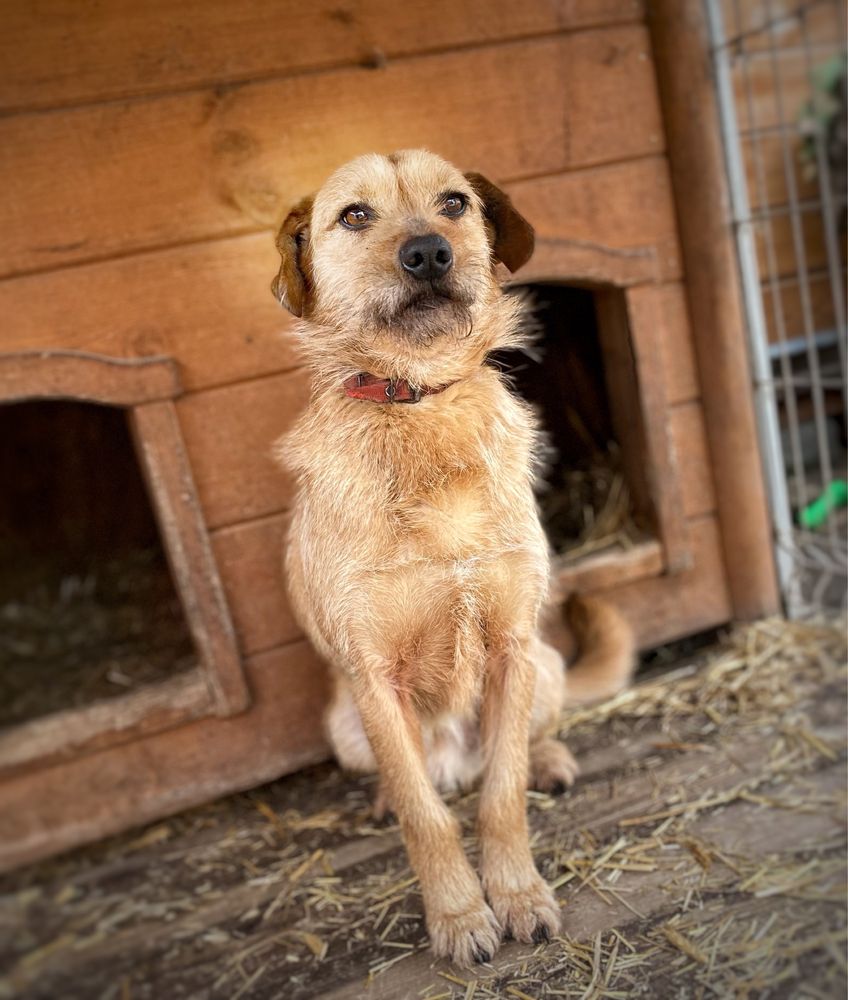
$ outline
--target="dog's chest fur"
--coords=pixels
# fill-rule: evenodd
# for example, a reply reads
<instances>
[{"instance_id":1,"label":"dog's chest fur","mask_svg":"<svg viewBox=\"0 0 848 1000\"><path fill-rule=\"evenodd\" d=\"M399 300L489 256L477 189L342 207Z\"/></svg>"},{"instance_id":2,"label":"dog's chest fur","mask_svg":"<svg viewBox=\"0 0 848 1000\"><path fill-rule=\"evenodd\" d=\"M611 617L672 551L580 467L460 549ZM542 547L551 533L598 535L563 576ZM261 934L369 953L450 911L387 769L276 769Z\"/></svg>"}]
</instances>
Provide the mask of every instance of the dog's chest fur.
<instances>
[{"instance_id":1,"label":"dog's chest fur","mask_svg":"<svg viewBox=\"0 0 848 1000\"><path fill-rule=\"evenodd\" d=\"M547 581L547 553L532 494L531 463L536 434L531 413L506 392L495 373L486 370L470 381L420 405L376 404L332 398L314 402L287 441L286 456L300 481L291 538L290 566L299 559L306 601L315 630L340 666L353 659L359 647L400 669L422 708L463 707L475 698L488 650L511 635L533 629Z\"/></svg>"}]
</instances>

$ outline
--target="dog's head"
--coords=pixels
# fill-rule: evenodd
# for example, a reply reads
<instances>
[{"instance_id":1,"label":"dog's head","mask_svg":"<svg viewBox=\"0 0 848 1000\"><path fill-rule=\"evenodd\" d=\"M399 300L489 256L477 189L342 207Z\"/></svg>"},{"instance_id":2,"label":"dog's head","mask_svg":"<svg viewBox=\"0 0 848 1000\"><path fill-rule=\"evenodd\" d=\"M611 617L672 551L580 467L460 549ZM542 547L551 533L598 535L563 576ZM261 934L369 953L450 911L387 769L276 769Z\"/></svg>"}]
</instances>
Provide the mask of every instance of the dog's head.
<instances>
[{"instance_id":1,"label":"dog's head","mask_svg":"<svg viewBox=\"0 0 848 1000\"><path fill-rule=\"evenodd\" d=\"M314 197L303 199L287 216L276 239L282 265L271 289L280 302L296 316L309 320L315 336L322 338L321 353L336 350L354 367L421 367L420 363L463 341L473 354L476 341L489 335L486 321L502 293L494 271L499 262L514 272L530 258L534 243L533 229L513 206L508 196L480 174L464 173L430 152L415 150L384 156L373 154L360 157L337 170Z\"/></svg>"}]
</instances>

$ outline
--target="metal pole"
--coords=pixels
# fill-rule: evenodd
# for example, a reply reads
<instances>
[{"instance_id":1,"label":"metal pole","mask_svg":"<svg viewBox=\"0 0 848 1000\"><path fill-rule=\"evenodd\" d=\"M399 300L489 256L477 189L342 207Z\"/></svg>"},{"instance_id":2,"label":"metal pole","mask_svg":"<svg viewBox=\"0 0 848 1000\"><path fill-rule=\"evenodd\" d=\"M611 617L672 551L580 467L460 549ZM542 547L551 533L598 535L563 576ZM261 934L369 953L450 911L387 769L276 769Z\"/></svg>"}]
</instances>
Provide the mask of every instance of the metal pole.
<instances>
[{"instance_id":1,"label":"metal pole","mask_svg":"<svg viewBox=\"0 0 848 1000\"><path fill-rule=\"evenodd\" d=\"M761 292L754 231L740 146L734 99L729 51L726 42L720 0L706 0L706 11L714 63L717 99L726 163L747 323L749 348L754 384L754 401L776 541L776 563L787 612L791 615L797 611L793 565L793 529L774 384L768 350L767 328Z\"/></svg>"}]
</instances>

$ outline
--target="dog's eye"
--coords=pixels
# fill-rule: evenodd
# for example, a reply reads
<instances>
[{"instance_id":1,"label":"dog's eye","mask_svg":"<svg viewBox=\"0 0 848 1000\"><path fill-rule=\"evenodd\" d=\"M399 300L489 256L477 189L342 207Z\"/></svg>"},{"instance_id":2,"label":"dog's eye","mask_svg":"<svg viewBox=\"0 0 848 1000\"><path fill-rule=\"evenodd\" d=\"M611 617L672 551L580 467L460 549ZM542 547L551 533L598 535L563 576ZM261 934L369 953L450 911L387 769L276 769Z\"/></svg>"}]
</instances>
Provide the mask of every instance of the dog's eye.
<instances>
[{"instance_id":1,"label":"dog's eye","mask_svg":"<svg viewBox=\"0 0 848 1000\"><path fill-rule=\"evenodd\" d=\"M374 214L367 206L356 204L351 205L344 209L339 218L340 223L347 228L352 229L361 229L368 225L374 218Z\"/></svg>"},{"instance_id":2,"label":"dog's eye","mask_svg":"<svg viewBox=\"0 0 848 1000\"><path fill-rule=\"evenodd\" d=\"M459 192L447 194L442 203L441 214L451 217L457 217L463 214L467 206L467 198Z\"/></svg>"}]
</instances>

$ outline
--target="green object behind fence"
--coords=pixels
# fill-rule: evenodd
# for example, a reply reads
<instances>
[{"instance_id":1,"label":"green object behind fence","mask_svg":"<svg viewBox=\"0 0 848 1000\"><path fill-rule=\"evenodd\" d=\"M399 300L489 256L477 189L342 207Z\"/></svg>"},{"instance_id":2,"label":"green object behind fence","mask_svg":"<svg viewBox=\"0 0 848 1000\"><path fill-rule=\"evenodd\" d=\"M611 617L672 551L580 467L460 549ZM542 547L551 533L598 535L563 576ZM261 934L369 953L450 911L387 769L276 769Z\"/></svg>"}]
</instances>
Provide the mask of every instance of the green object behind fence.
<instances>
[{"instance_id":1,"label":"green object behind fence","mask_svg":"<svg viewBox=\"0 0 848 1000\"><path fill-rule=\"evenodd\" d=\"M814 529L823 525L832 510L848 505L848 483L844 480L833 480L819 497L801 510L799 514L799 522L804 528Z\"/></svg>"}]
</instances>

